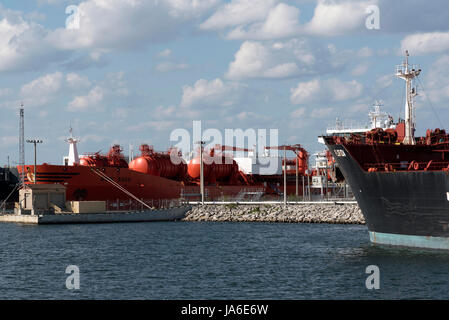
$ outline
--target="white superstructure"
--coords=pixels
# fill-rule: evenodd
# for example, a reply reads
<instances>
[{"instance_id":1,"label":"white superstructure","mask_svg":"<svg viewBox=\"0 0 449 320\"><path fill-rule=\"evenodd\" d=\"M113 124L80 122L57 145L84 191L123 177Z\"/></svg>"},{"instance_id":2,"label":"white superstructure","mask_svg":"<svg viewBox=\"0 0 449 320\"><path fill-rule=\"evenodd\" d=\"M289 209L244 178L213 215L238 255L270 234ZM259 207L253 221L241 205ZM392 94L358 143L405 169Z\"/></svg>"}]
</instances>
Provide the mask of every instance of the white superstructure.
<instances>
[{"instance_id":1,"label":"white superstructure","mask_svg":"<svg viewBox=\"0 0 449 320\"><path fill-rule=\"evenodd\" d=\"M381 109L383 105L381 101L376 101L372 108L368 114L371 122L363 124L350 121L342 121L337 118L335 125L328 127L326 131L326 135L334 135L356 133L360 133L367 132L375 128L390 129L388 128L394 129L395 125L392 117Z\"/></svg>"},{"instance_id":2,"label":"white superstructure","mask_svg":"<svg viewBox=\"0 0 449 320\"><path fill-rule=\"evenodd\" d=\"M254 152L249 152L247 157L234 157L234 159L239 166L239 170L247 174L272 175L278 175L282 174L282 164L283 158L276 156L270 156L269 150L265 149L265 152L262 156L258 155Z\"/></svg>"},{"instance_id":3,"label":"white superstructure","mask_svg":"<svg viewBox=\"0 0 449 320\"><path fill-rule=\"evenodd\" d=\"M69 143L69 154L68 159L64 158L64 162L68 161L67 162L67 165L72 166L75 164L79 164L80 163L80 159L77 148L77 144L79 141L79 139L74 138L72 133L73 131L71 127L69 131L70 133L70 137L65 140L65 141Z\"/></svg>"}]
</instances>

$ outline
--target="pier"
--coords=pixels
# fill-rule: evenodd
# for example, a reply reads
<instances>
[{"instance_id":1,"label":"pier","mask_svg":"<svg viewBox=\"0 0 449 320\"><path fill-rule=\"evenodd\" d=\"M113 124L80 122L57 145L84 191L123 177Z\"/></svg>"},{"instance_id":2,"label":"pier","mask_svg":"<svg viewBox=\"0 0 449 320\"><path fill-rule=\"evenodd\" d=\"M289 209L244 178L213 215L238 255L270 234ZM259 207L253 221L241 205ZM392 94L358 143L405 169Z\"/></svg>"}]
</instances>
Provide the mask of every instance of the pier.
<instances>
[{"instance_id":1,"label":"pier","mask_svg":"<svg viewBox=\"0 0 449 320\"><path fill-rule=\"evenodd\" d=\"M0 222L7 222L27 224L71 224L94 223L107 223L130 222L144 222L167 221L173 221L180 220L185 217L187 211L189 211L190 207L182 207L156 210L150 210L139 212L116 212L96 213L80 214L74 213L30 215L6 214L0 215Z\"/></svg>"}]
</instances>

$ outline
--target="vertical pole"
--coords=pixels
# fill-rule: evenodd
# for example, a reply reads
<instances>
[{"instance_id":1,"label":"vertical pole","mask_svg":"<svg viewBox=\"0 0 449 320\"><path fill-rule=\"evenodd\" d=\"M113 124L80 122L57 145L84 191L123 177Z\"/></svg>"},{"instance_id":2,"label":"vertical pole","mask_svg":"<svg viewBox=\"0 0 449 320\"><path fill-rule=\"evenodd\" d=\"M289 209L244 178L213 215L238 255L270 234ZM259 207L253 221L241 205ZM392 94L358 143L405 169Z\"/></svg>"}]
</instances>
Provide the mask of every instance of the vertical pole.
<instances>
[{"instance_id":1,"label":"vertical pole","mask_svg":"<svg viewBox=\"0 0 449 320\"><path fill-rule=\"evenodd\" d=\"M296 197L300 196L299 195L298 180L298 170L299 172L298 163L298 155L296 155L296 165L295 163L296 167Z\"/></svg>"},{"instance_id":2,"label":"vertical pole","mask_svg":"<svg viewBox=\"0 0 449 320\"><path fill-rule=\"evenodd\" d=\"M37 184L37 155L36 148L37 150L36 146L37 142L35 140L34 143L34 184Z\"/></svg>"},{"instance_id":3,"label":"vertical pole","mask_svg":"<svg viewBox=\"0 0 449 320\"><path fill-rule=\"evenodd\" d=\"M199 142L200 146L200 186L201 200L201 204L204 205L204 175L203 156L203 141L201 141Z\"/></svg>"},{"instance_id":4,"label":"vertical pole","mask_svg":"<svg viewBox=\"0 0 449 320\"><path fill-rule=\"evenodd\" d=\"M308 184L308 196L310 202L311 200L311 194L310 181L310 177L308 174L307 178Z\"/></svg>"},{"instance_id":5,"label":"vertical pole","mask_svg":"<svg viewBox=\"0 0 449 320\"><path fill-rule=\"evenodd\" d=\"M25 183L25 149L24 142L25 144L24 131L24 109L23 102L20 107L20 114L19 135L19 164L22 168L21 176L20 179L21 179L20 183L21 187L23 187Z\"/></svg>"},{"instance_id":6,"label":"vertical pole","mask_svg":"<svg viewBox=\"0 0 449 320\"><path fill-rule=\"evenodd\" d=\"M284 167L283 165L284 173L284 208L286 208L287 202L287 196L286 179L286 149L284 145Z\"/></svg>"},{"instance_id":7,"label":"vertical pole","mask_svg":"<svg viewBox=\"0 0 449 320\"><path fill-rule=\"evenodd\" d=\"M302 196L304 202L305 200L305 178L306 177L302 176L302 191L303 195Z\"/></svg>"}]
</instances>

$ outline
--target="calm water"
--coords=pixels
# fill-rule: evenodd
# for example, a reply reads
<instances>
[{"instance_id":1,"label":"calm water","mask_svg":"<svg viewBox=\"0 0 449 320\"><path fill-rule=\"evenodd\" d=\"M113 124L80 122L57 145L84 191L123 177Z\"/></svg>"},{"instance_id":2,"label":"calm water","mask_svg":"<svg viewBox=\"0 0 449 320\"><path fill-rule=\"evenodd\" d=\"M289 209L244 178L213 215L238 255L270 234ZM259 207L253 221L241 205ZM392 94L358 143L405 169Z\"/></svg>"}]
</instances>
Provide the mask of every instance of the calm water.
<instances>
[{"instance_id":1,"label":"calm water","mask_svg":"<svg viewBox=\"0 0 449 320\"><path fill-rule=\"evenodd\" d=\"M301 224L238 223L198 223L177 222L171 223L108 224L94 225L32 226L9 224L0 224L0 299L292 299L356 299L449 298L449 253L417 250L382 248L370 245L366 226ZM380 290L367 290L365 286L366 277L365 268L374 264L380 268ZM66 290L67 265L77 265L80 270L80 290Z\"/></svg>"}]
</instances>

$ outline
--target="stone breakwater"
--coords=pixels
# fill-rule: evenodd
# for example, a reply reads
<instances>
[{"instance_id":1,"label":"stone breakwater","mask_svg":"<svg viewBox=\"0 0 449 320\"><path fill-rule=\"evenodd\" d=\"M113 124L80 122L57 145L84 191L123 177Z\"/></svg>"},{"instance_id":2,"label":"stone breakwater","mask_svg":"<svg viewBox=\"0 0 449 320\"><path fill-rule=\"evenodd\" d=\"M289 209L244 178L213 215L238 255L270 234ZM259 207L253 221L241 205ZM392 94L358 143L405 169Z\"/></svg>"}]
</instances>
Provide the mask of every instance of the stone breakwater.
<instances>
[{"instance_id":1,"label":"stone breakwater","mask_svg":"<svg viewBox=\"0 0 449 320\"><path fill-rule=\"evenodd\" d=\"M239 204L211 205L197 205L192 207L183 220L186 221L205 221L228 222L273 222L296 223L319 223L342 224L365 224L364 218L357 204L289 204L285 209L283 204Z\"/></svg>"}]
</instances>

